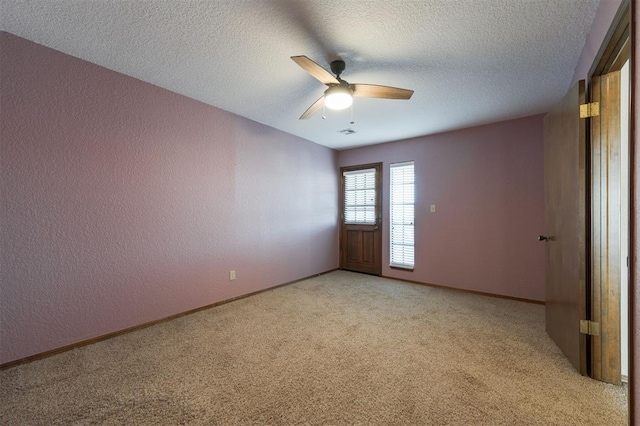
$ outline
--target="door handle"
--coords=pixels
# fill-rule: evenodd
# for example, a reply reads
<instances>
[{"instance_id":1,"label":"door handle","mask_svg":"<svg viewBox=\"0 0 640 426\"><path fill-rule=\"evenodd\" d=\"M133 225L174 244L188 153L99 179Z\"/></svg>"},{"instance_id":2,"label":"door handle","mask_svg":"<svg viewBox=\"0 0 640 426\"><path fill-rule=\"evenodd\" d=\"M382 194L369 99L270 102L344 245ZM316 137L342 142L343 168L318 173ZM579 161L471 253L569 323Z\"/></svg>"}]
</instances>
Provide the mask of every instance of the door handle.
<instances>
[{"instance_id":1,"label":"door handle","mask_svg":"<svg viewBox=\"0 0 640 426\"><path fill-rule=\"evenodd\" d=\"M538 237L538 241L550 241L551 239L550 237L543 235L539 235Z\"/></svg>"}]
</instances>

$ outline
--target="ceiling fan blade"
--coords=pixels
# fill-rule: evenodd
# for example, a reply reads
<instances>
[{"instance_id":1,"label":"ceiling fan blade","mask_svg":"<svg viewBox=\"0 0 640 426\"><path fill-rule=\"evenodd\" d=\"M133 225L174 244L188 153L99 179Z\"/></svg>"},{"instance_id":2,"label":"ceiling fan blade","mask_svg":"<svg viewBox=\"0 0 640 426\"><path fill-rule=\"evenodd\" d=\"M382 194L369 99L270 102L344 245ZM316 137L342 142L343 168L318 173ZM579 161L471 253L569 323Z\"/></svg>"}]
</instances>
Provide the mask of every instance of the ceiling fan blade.
<instances>
[{"instance_id":1,"label":"ceiling fan blade","mask_svg":"<svg viewBox=\"0 0 640 426\"><path fill-rule=\"evenodd\" d=\"M324 95L323 95L316 101L301 115L299 119L307 119L314 115L315 114L322 108L324 100Z\"/></svg>"},{"instance_id":2,"label":"ceiling fan blade","mask_svg":"<svg viewBox=\"0 0 640 426\"><path fill-rule=\"evenodd\" d=\"M299 65L306 71L325 85L336 84L340 83L332 74L310 59L303 55L301 56L292 56L291 59Z\"/></svg>"},{"instance_id":3,"label":"ceiling fan blade","mask_svg":"<svg viewBox=\"0 0 640 426\"><path fill-rule=\"evenodd\" d=\"M364 84L355 84L351 85L354 91L353 96L372 98L395 99L410 99L414 92L413 90L378 85Z\"/></svg>"}]
</instances>

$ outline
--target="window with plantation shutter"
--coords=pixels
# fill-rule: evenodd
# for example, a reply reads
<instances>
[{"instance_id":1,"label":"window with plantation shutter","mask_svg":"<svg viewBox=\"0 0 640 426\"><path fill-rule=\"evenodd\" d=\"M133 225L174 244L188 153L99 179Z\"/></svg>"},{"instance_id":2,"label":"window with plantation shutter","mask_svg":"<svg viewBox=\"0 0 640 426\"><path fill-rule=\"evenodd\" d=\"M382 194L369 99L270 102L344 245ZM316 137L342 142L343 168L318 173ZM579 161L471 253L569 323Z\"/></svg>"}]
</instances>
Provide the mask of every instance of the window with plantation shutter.
<instances>
[{"instance_id":1,"label":"window with plantation shutter","mask_svg":"<svg viewBox=\"0 0 640 426\"><path fill-rule=\"evenodd\" d=\"M344 224L374 224L376 221L376 182L375 169L368 169L343 172L344 182Z\"/></svg>"},{"instance_id":2,"label":"window with plantation shutter","mask_svg":"<svg viewBox=\"0 0 640 426\"><path fill-rule=\"evenodd\" d=\"M402 268L413 269L415 260L414 204L415 194L414 162L399 163L391 164L390 169L390 266Z\"/></svg>"}]
</instances>

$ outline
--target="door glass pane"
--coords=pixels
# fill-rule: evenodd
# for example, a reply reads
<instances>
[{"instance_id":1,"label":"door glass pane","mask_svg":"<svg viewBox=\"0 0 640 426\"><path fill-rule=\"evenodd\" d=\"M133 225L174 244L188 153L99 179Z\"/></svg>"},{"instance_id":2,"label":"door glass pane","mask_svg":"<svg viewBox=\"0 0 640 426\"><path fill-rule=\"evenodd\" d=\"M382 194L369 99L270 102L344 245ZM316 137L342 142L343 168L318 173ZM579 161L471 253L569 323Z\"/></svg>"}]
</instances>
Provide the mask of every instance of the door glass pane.
<instances>
[{"instance_id":1,"label":"door glass pane","mask_svg":"<svg viewBox=\"0 0 640 426\"><path fill-rule=\"evenodd\" d=\"M376 220L376 180L375 169L367 169L363 170L344 172L344 223L349 224L375 224Z\"/></svg>"}]
</instances>

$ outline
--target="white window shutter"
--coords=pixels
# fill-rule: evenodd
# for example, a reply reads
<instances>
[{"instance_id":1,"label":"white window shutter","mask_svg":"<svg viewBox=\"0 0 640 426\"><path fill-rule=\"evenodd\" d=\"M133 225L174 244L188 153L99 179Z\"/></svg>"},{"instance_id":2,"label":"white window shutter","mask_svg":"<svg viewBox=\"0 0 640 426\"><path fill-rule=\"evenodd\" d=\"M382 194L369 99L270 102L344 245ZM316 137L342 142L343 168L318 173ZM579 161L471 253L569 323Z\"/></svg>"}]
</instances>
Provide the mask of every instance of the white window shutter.
<instances>
[{"instance_id":1,"label":"white window shutter","mask_svg":"<svg viewBox=\"0 0 640 426\"><path fill-rule=\"evenodd\" d=\"M374 224L376 221L376 176L375 169L360 170L343 172L344 184L344 223L349 224Z\"/></svg>"},{"instance_id":2,"label":"white window shutter","mask_svg":"<svg viewBox=\"0 0 640 426\"><path fill-rule=\"evenodd\" d=\"M390 266L411 269L413 269L415 262L415 228L414 221L415 215L414 211L415 199L415 185L414 162L399 163L391 164L390 169Z\"/></svg>"}]
</instances>

